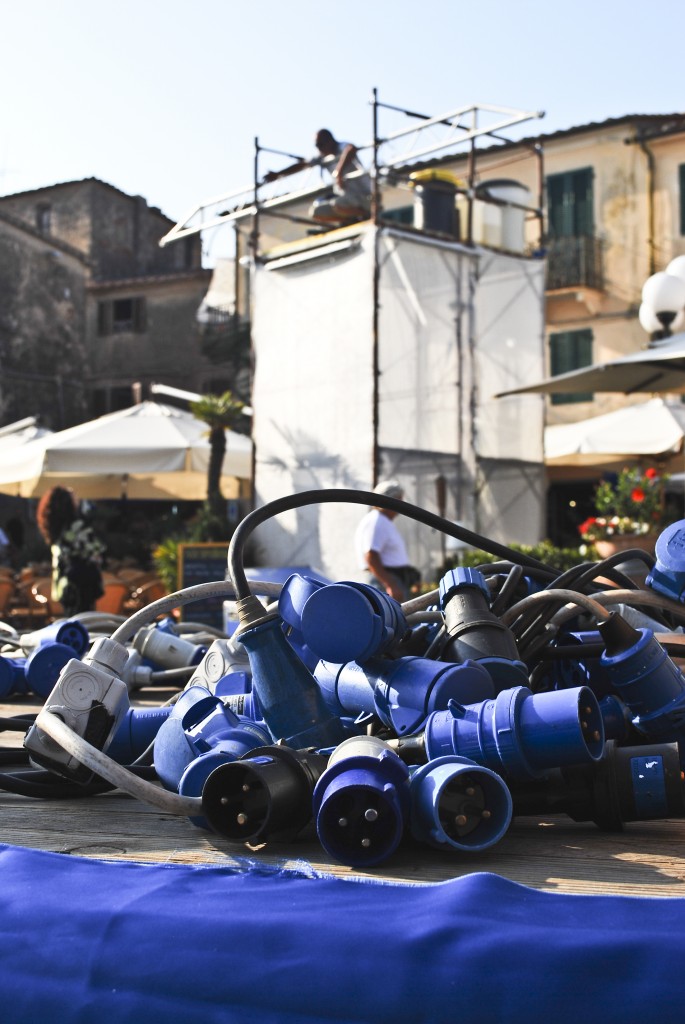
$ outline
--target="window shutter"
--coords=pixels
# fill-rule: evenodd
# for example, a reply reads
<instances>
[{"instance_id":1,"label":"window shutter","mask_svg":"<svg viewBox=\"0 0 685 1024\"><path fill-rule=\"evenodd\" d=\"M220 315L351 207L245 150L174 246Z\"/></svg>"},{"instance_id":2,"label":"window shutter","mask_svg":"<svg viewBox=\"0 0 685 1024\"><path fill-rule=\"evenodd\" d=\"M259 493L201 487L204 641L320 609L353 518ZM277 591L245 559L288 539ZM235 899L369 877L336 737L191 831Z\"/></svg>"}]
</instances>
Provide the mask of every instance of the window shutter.
<instances>
[{"instance_id":1,"label":"window shutter","mask_svg":"<svg viewBox=\"0 0 685 1024\"><path fill-rule=\"evenodd\" d=\"M113 306L111 301L100 301L98 304L98 336L106 336L111 334L113 329Z\"/></svg>"},{"instance_id":2,"label":"window shutter","mask_svg":"<svg viewBox=\"0 0 685 1024\"><path fill-rule=\"evenodd\" d=\"M549 234L554 237L573 237L590 236L594 234L593 191L593 181L594 173L592 168L585 168L577 170L548 176L546 181L547 193Z\"/></svg>"},{"instance_id":3,"label":"window shutter","mask_svg":"<svg viewBox=\"0 0 685 1024\"><path fill-rule=\"evenodd\" d=\"M593 333L589 328L584 330L561 332L549 336L551 376L554 376L587 366L592 365L592 353ZM551 398L552 404L566 404L592 400L594 394L590 393L572 394L552 394Z\"/></svg>"},{"instance_id":4,"label":"window shutter","mask_svg":"<svg viewBox=\"0 0 685 1024\"><path fill-rule=\"evenodd\" d=\"M145 297L139 297L133 300L133 328L136 333L143 333L147 330L146 307L146 302Z\"/></svg>"}]
</instances>

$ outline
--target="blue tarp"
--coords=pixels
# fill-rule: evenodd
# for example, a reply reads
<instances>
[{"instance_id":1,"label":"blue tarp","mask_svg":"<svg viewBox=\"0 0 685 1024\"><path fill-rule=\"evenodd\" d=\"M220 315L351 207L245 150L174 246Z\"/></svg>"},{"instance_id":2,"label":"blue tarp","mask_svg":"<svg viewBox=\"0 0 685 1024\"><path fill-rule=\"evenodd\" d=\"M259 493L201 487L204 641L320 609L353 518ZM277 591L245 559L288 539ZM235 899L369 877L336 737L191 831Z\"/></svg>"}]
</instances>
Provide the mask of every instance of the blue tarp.
<instances>
[{"instance_id":1,"label":"blue tarp","mask_svg":"<svg viewBox=\"0 0 685 1024\"><path fill-rule=\"evenodd\" d=\"M156 1024L214 1024L303 1024L369 1022L388 1024L547 1022L571 1024L619 1020L624 1024L682 1022L685 1003L685 973L682 967L685 900L553 894L527 888L490 873L475 873L452 881L420 886L369 883L318 876L312 871L279 870L247 861L237 868L104 862L0 845L0 1013L3 1024L35 1024L39 1021Z\"/></svg>"}]
</instances>

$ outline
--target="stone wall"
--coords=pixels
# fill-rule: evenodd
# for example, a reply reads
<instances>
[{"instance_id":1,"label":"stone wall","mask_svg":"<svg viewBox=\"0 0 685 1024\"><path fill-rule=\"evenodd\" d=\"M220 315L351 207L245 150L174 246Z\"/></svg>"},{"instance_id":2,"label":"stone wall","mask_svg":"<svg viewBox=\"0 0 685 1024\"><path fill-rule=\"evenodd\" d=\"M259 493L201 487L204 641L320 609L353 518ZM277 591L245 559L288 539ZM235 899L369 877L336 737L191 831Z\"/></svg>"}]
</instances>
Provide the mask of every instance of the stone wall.
<instances>
[{"instance_id":1,"label":"stone wall","mask_svg":"<svg viewBox=\"0 0 685 1024\"><path fill-rule=\"evenodd\" d=\"M24 232L5 220L0 220L0 362L2 369L0 388L0 422L9 423L29 415L39 414L43 425L59 430L81 421L87 416L88 404L84 381L86 359L85 336L85 295L86 267L78 256Z\"/></svg>"},{"instance_id":2,"label":"stone wall","mask_svg":"<svg viewBox=\"0 0 685 1024\"><path fill-rule=\"evenodd\" d=\"M219 369L202 354L196 316L212 275L201 267L201 241L196 235L163 249L157 244L173 222L139 196L130 196L97 179L85 179L0 198L0 361L4 372L0 380L0 425L34 414L51 429L60 429L131 403L131 383L163 383L198 392L205 389Z\"/></svg>"}]
</instances>

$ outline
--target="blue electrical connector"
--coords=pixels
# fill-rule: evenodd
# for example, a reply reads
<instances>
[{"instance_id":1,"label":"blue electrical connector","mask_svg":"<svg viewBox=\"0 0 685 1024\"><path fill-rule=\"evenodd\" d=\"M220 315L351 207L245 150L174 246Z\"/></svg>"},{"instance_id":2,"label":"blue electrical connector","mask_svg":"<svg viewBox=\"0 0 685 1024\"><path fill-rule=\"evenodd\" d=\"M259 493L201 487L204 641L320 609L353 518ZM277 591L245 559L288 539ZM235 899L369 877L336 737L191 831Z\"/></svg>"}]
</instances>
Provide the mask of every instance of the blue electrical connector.
<instances>
[{"instance_id":1,"label":"blue electrical connector","mask_svg":"<svg viewBox=\"0 0 685 1024\"><path fill-rule=\"evenodd\" d=\"M129 765L141 757L154 741L160 729L172 713L172 705L150 708L128 708L113 737L106 749L107 755L120 764Z\"/></svg>"},{"instance_id":2,"label":"blue electrical connector","mask_svg":"<svg viewBox=\"0 0 685 1024\"><path fill-rule=\"evenodd\" d=\"M79 619L60 619L35 631L21 636L20 642L22 647L27 651L47 643L59 643L72 648L72 656L80 658L84 655L88 648L90 637L87 629Z\"/></svg>"},{"instance_id":3,"label":"blue electrical connector","mask_svg":"<svg viewBox=\"0 0 685 1024\"><path fill-rule=\"evenodd\" d=\"M350 738L341 743L331 754L328 766L319 779L314 789L313 806L319 840L328 853L337 860L353 867L369 867L386 860L399 845L408 820L409 806L409 769L391 748L376 737L364 736Z\"/></svg>"},{"instance_id":4,"label":"blue electrical connector","mask_svg":"<svg viewBox=\"0 0 685 1024\"><path fill-rule=\"evenodd\" d=\"M677 601L685 601L685 520L680 520L665 528L657 539L655 547L655 565L646 577L646 585L655 591Z\"/></svg>"},{"instance_id":5,"label":"blue electrical connector","mask_svg":"<svg viewBox=\"0 0 685 1024\"><path fill-rule=\"evenodd\" d=\"M66 644L48 640L44 640L39 646L35 647L27 657L18 657L0 656L0 696L5 696L32 693L45 698L52 692L62 670L70 660L74 658L74 648Z\"/></svg>"},{"instance_id":6,"label":"blue electrical connector","mask_svg":"<svg viewBox=\"0 0 685 1024\"><path fill-rule=\"evenodd\" d=\"M219 766L236 760L249 751L269 743L271 738L266 729L254 722L236 715L204 687L192 686L183 693L156 733L153 750L155 769L160 780L166 788L186 796L201 796L204 783L213 770ZM210 828L203 816L190 818L195 825Z\"/></svg>"},{"instance_id":7,"label":"blue electrical connector","mask_svg":"<svg viewBox=\"0 0 685 1024\"><path fill-rule=\"evenodd\" d=\"M343 665L336 665L320 662L314 673L328 707L338 715L374 714L384 724L393 729L400 735L417 731L430 713L447 708L450 699L466 704L476 703L494 695L492 678L484 667L474 662L457 665L409 656L396 659L372 659L362 665L353 662Z\"/></svg>"},{"instance_id":8,"label":"blue electrical connector","mask_svg":"<svg viewBox=\"0 0 685 1024\"><path fill-rule=\"evenodd\" d=\"M512 798L506 783L497 773L466 758L455 756L444 756L432 760L423 766L411 769L410 794L410 827L413 838L441 849L451 848L463 852L480 852L498 843L508 829L512 818Z\"/></svg>"},{"instance_id":9,"label":"blue electrical connector","mask_svg":"<svg viewBox=\"0 0 685 1024\"><path fill-rule=\"evenodd\" d=\"M601 663L615 692L630 710L635 728L650 739L663 742L682 742L685 738L685 680L681 672L651 631L646 628L635 629L615 611L598 627L607 648L601 658Z\"/></svg>"},{"instance_id":10,"label":"blue electrical connector","mask_svg":"<svg viewBox=\"0 0 685 1024\"><path fill-rule=\"evenodd\" d=\"M343 582L325 585L294 574L286 583L279 599L279 612L288 624L300 633L305 647L313 652L318 659L334 663L343 663L353 661L364 662L373 657L382 655L410 632L400 604L383 592L367 584L352 582Z\"/></svg>"},{"instance_id":11,"label":"blue electrical connector","mask_svg":"<svg viewBox=\"0 0 685 1024\"><path fill-rule=\"evenodd\" d=\"M447 711L437 711L428 716L421 735L393 741L402 757L411 764L448 755L462 756L502 774L506 779L533 778L552 768L595 761L601 758L605 740L602 716L596 697L587 687L536 694L522 686L498 693L496 699L465 706L453 700Z\"/></svg>"},{"instance_id":12,"label":"blue electrical connector","mask_svg":"<svg viewBox=\"0 0 685 1024\"><path fill-rule=\"evenodd\" d=\"M279 740L294 748L327 748L341 742L348 734L339 718L331 713L324 702L320 689L311 673L298 657L284 635L280 617L266 615L247 628L239 628L233 638L243 644L248 652L252 676L252 690L256 696L270 734L269 739Z\"/></svg>"}]
</instances>

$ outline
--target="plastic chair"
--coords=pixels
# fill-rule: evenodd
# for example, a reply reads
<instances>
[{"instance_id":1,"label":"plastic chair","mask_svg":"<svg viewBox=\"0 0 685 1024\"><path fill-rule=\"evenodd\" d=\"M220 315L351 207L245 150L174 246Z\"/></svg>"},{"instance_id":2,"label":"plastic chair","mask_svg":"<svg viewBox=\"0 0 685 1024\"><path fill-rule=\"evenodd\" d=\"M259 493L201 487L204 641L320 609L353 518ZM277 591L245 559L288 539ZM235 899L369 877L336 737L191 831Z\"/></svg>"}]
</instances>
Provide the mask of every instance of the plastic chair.
<instances>
[{"instance_id":1,"label":"plastic chair","mask_svg":"<svg viewBox=\"0 0 685 1024\"><path fill-rule=\"evenodd\" d=\"M105 573L103 576L103 582L104 594L96 603L96 610L100 612L117 615L124 615L124 604L129 596L130 591L129 586L125 581L114 575Z\"/></svg>"},{"instance_id":2,"label":"plastic chair","mask_svg":"<svg viewBox=\"0 0 685 1024\"><path fill-rule=\"evenodd\" d=\"M60 602L53 600L51 596L52 582L50 578L38 578L30 585L29 594L31 599L29 603L31 615L37 615L39 618L45 616L51 619L64 617L64 609Z\"/></svg>"},{"instance_id":3,"label":"plastic chair","mask_svg":"<svg viewBox=\"0 0 685 1024\"><path fill-rule=\"evenodd\" d=\"M15 594L15 584L13 578L0 575L0 616L4 617L10 608L13 599Z\"/></svg>"},{"instance_id":4,"label":"plastic chair","mask_svg":"<svg viewBox=\"0 0 685 1024\"><path fill-rule=\"evenodd\" d=\"M154 575L137 586L132 588L125 606L128 613L135 611L167 595L168 591L160 579Z\"/></svg>"}]
</instances>

